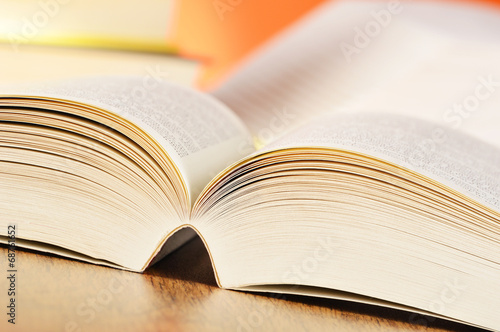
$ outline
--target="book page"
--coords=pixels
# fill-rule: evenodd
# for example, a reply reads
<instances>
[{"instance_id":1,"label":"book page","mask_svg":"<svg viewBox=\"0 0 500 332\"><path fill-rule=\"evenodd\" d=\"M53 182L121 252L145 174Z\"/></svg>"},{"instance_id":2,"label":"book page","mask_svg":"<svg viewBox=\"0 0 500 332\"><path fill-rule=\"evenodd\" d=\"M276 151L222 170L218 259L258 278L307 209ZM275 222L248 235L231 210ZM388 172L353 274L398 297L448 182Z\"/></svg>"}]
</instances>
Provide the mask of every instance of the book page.
<instances>
[{"instance_id":1,"label":"book page","mask_svg":"<svg viewBox=\"0 0 500 332\"><path fill-rule=\"evenodd\" d=\"M136 124L159 143L179 169L186 184L192 201L209 181L221 170L235 161L252 152L251 139L246 128L235 114L214 99L190 89L173 85L163 81L157 81L151 77L89 77L91 78L77 79L15 89L1 88L0 95L29 95L63 99L95 106L114 113Z\"/></svg>"},{"instance_id":2,"label":"book page","mask_svg":"<svg viewBox=\"0 0 500 332\"><path fill-rule=\"evenodd\" d=\"M443 184L496 211L500 211L500 149L452 129L429 122L403 116L388 114L356 113L341 113L334 115L320 118L268 145L258 152L264 152L280 149L302 147L325 147L353 151L384 160L417 172Z\"/></svg>"},{"instance_id":3,"label":"book page","mask_svg":"<svg viewBox=\"0 0 500 332\"><path fill-rule=\"evenodd\" d=\"M459 6L398 2L393 8L389 2L334 1L321 6L295 25L272 40L245 61L241 70L213 93L239 115L262 144L269 143L285 133L318 116L343 111L390 112L415 116L461 129L474 136L490 142L500 141L497 132L499 116L497 110L500 100L500 38L492 32L500 29L500 15L482 9ZM475 26L463 25L469 18L482 23Z\"/></svg>"}]
</instances>

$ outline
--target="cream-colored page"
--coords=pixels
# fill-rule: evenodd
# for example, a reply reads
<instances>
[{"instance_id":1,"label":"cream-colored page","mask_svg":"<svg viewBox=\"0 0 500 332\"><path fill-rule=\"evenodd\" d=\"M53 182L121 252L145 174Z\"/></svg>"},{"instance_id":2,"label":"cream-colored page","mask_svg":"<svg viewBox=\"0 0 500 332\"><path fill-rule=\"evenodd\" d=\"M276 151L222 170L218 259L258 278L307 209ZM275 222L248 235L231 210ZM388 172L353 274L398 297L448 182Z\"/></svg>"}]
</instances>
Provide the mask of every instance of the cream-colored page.
<instances>
[{"instance_id":1,"label":"cream-colored page","mask_svg":"<svg viewBox=\"0 0 500 332\"><path fill-rule=\"evenodd\" d=\"M437 122L441 125L456 127L474 136L495 144L500 141L498 128L500 95L500 38L492 32L500 30L500 14L476 7L398 2L333 1L321 6L292 27L269 42L247 59L241 70L212 93L239 115L262 145L271 142L291 130L318 116L343 111L386 112L409 115ZM479 23L465 28L462 23L472 20Z\"/></svg>"},{"instance_id":2,"label":"cream-colored page","mask_svg":"<svg viewBox=\"0 0 500 332\"><path fill-rule=\"evenodd\" d=\"M222 169L251 152L252 148L249 144L251 138L246 128L236 115L215 99L194 90L170 84L164 81L158 81L147 77L102 77L88 78L13 89L5 87L0 90L0 95L34 95L64 99L92 105L115 113L139 126L156 140L165 150L179 169L187 185L192 201L209 181Z\"/></svg>"}]
</instances>

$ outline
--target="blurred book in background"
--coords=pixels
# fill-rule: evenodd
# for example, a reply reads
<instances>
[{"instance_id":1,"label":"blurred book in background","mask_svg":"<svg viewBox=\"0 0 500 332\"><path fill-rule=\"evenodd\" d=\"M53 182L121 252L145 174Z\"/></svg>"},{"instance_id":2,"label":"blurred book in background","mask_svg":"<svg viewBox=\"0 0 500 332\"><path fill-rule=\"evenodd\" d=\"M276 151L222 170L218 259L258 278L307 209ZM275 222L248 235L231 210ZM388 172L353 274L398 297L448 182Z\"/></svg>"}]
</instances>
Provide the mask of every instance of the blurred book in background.
<instances>
[{"instance_id":1,"label":"blurred book in background","mask_svg":"<svg viewBox=\"0 0 500 332\"><path fill-rule=\"evenodd\" d=\"M168 38L175 14L174 0L138 0L124 1L108 0L104 1L86 0L1 0L0 5L0 83L7 84L70 78L93 75L136 75L157 81L168 80L184 85L193 86L199 69L197 62L175 56L175 48Z\"/></svg>"},{"instance_id":2,"label":"blurred book in background","mask_svg":"<svg viewBox=\"0 0 500 332\"><path fill-rule=\"evenodd\" d=\"M202 65L195 64L196 74L192 67L181 81L195 81L199 87L206 90L217 88L240 70L256 52L281 32L309 14L326 0L306 0L298 1L276 0L271 2L264 0L245 1L241 0L142 0L119 1L115 0L96 1L92 0L1 0L0 8L0 80L12 80L13 69L23 62L25 67L15 74L16 79L31 78L38 79L77 75L86 70L91 74L100 73L119 74L119 64L126 58L135 63L132 56L105 51L87 52L81 57L75 52L64 49L53 50L37 48L30 45L70 46L125 51L138 51L146 53L173 54L181 58L190 58ZM440 1L420 0L429 4L449 2L500 6L500 0L446 0ZM90 63L94 61L83 57L102 58L101 65L93 67L80 66L79 62ZM58 66L59 61L63 62L66 71L50 69ZM137 55L141 60L149 56ZM463 23L464 31L468 29L468 25ZM49 57L48 53L53 53L54 57ZM35 56L40 49L40 56ZM125 75L131 70L124 70Z\"/></svg>"},{"instance_id":3,"label":"blurred book in background","mask_svg":"<svg viewBox=\"0 0 500 332\"><path fill-rule=\"evenodd\" d=\"M110 0L103 1L89 0L1 0L0 5L0 40L9 44L15 49L24 44L42 44L72 46L81 46L142 51L155 52L172 52L176 49L168 40L167 36L172 25L173 19L173 0L130 0L126 1Z\"/></svg>"},{"instance_id":4,"label":"blurred book in background","mask_svg":"<svg viewBox=\"0 0 500 332\"><path fill-rule=\"evenodd\" d=\"M0 84L7 84L75 78L80 76L111 75L133 75L142 77L146 80L159 82L163 80L170 81L183 85L194 87L200 66L198 62L167 54L139 52L129 52L91 48L56 47L36 45L23 45L22 51L14 52L9 45L0 43Z\"/></svg>"}]
</instances>

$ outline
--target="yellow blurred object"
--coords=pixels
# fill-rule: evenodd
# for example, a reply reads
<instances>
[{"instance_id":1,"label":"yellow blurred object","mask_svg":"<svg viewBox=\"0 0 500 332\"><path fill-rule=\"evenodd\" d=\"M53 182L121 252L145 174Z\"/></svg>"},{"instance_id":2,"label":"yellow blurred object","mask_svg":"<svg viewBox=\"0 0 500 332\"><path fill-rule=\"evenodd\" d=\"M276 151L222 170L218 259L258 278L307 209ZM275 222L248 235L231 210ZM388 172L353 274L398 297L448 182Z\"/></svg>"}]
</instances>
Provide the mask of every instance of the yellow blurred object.
<instances>
[{"instance_id":1,"label":"yellow blurred object","mask_svg":"<svg viewBox=\"0 0 500 332\"><path fill-rule=\"evenodd\" d=\"M0 5L0 41L7 42L16 50L24 44L42 44L93 47L115 49L122 49L153 52L174 52L175 48L167 39L173 15L173 0L130 0L126 1L110 0L105 1L87 0L1 0Z\"/></svg>"}]
</instances>

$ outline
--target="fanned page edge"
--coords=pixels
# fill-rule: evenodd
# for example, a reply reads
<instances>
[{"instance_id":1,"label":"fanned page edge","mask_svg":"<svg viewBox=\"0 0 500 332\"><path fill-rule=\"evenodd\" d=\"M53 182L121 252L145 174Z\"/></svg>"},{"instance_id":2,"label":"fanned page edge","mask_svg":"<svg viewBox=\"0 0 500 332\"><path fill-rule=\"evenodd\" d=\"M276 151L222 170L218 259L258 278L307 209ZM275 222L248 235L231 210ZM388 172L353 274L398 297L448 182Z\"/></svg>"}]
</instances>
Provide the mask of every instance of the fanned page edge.
<instances>
[{"instance_id":1,"label":"fanned page edge","mask_svg":"<svg viewBox=\"0 0 500 332\"><path fill-rule=\"evenodd\" d=\"M112 105L105 105L101 102L95 102L87 100L81 96L73 97L68 95L67 91L63 90L59 94L58 89L65 88L63 80L60 87L56 85L53 92L50 85L47 93L42 86L14 87L0 93L0 99L32 101L35 108L36 101L63 103L95 112L103 118L108 118L108 123L103 123L111 128L116 129L111 123L117 119L138 131L148 139L169 162L175 171L177 179L182 185L184 194L188 201L187 209L184 215L189 216L191 204L189 202L190 197L185 172L179 169L181 157L172 155L167 147L170 147L156 130L152 129L142 121ZM154 244L156 249L148 254L148 258L143 264L142 268L137 267L127 267L93 257L78 253L68 248L64 248L56 245L42 245L34 239L29 238L21 239L19 243L20 247L53 253L61 256L107 266L139 272L143 271L147 266L181 246L192 238L189 234L177 240L174 245L168 240L180 229L185 228L181 217L176 228L163 235L162 239ZM233 121L236 135L221 143L228 143L234 153L247 154L251 137L242 123L228 108L213 98L204 94L185 87L168 84L163 85L164 89L173 87L186 94L199 98L200 103L205 102L210 108L218 110L214 116L225 112L229 122ZM122 79L128 79L137 84L143 84L139 78L129 77L108 77L112 84L120 84ZM96 77L82 78L87 85L95 82ZM94 121L96 116L85 116L84 118ZM217 148L221 149L228 146L228 144L220 144ZM72 84L81 84L77 81L70 80ZM137 143L130 135L125 135L128 137ZM0 243L7 243L0 238ZM187 103L186 107L194 105ZM241 146L245 149L238 150ZM233 161L239 159L233 157Z\"/></svg>"},{"instance_id":2,"label":"fanned page edge","mask_svg":"<svg viewBox=\"0 0 500 332\"><path fill-rule=\"evenodd\" d=\"M210 95L187 87L163 81L150 85L145 85L143 78L136 76L89 76L50 82L20 85L12 87L0 86L7 91L0 92L0 98L17 97L64 101L89 107L125 121L141 131L151 141L157 145L173 164L187 190L190 206L204 186L217 174L233 162L242 158L255 151L253 140L246 126L236 114L224 104ZM214 127L214 119L220 122L219 127L210 130L221 129L223 133L205 146L198 147L186 152L175 136L176 142L171 142L169 138L181 133L165 133L166 129L163 122L167 121L167 116L163 113L170 108L162 105L173 103L172 110L181 109L203 115L199 122L206 121ZM215 151L224 156L220 158L211 158L207 155ZM197 172L197 166L204 160L205 172ZM200 141L193 145L204 143Z\"/></svg>"},{"instance_id":3,"label":"fanned page edge","mask_svg":"<svg viewBox=\"0 0 500 332\"><path fill-rule=\"evenodd\" d=\"M402 304L387 301L359 293L351 293L344 291L307 285L269 284L262 283L250 285L233 286L226 286L223 279L219 274L217 270L217 265L211 252L210 246L204 238L201 231L196 230L196 224L190 225L198 234L203 241L211 260L212 267L219 287L229 289L243 291L251 291L271 293L293 294L342 300L380 306L410 312L415 314L435 317L459 323L482 328L488 328L485 326L440 314ZM329 153L335 152L344 155L352 156L356 155L375 160L378 162L388 164L395 168L412 175L407 178L419 178L419 183L424 182L429 182L447 192L451 193L451 196L457 196L469 202L468 206L471 207L481 209L498 217L499 212L470 198L470 197L462 193L418 172L391 162L352 150L329 148L322 146L309 146L305 147L279 148L259 152L233 165L219 174L203 192L200 197L214 185L218 183L233 170L252 162L252 160L264 159L268 156L281 154L285 152L295 151L299 151L306 155L306 153L314 150Z\"/></svg>"}]
</instances>

